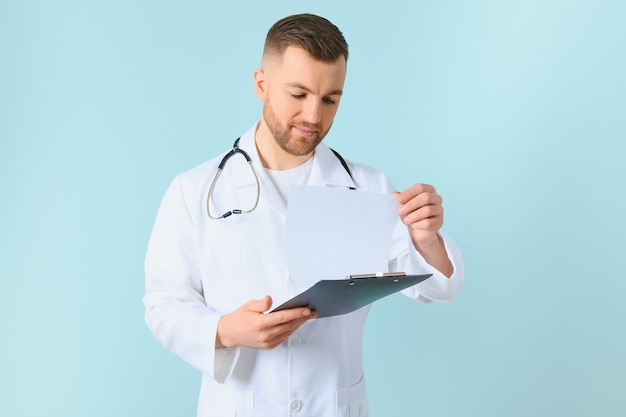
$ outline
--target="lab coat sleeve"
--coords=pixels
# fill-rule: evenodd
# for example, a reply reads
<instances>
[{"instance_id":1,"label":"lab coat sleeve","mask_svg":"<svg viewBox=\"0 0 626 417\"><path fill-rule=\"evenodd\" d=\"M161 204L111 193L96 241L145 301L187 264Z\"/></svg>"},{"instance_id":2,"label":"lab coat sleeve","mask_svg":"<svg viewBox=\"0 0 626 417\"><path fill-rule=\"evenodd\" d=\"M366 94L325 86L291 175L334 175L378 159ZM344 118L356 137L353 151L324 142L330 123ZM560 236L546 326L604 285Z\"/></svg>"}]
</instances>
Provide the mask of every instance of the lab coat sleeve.
<instances>
[{"instance_id":1,"label":"lab coat sleeve","mask_svg":"<svg viewBox=\"0 0 626 417\"><path fill-rule=\"evenodd\" d=\"M171 184L164 197L158 212L148 246L145 262L145 278L146 292L144 298L146 323L156 339L187 362L204 373L219 382L223 382L231 372L239 354L239 349L215 349L216 332L220 314L210 310L204 301L202 283L197 261L199 258L196 238L197 230L185 200L185 196L181 180L177 177Z\"/></svg>"},{"instance_id":2,"label":"lab coat sleeve","mask_svg":"<svg viewBox=\"0 0 626 417\"><path fill-rule=\"evenodd\" d=\"M421 283L403 290L402 293L410 298L424 302L446 303L452 301L461 290L464 277L462 256L459 249L453 240L444 231L440 230L439 234L442 239L449 258L453 266L453 274L449 279L434 267L427 263L414 246L407 227L399 218L393 233L391 257L389 264L389 271L401 271L410 274L432 274L431 277ZM395 189L386 176L382 174L381 181L383 192L391 192Z\"/></svg>"},{"instance_id":3,"label":"lab coat sleeve","mask_svg":"<svg viewBox=\"0 0 626 417\"><path fill-rule=\"evenodd\" d=\"M449 258L453 266L453 273L449 279L434 267L427 263L421 255L414 247L409 234L407 233L407 249L402 252L397 258L393 260L390 266L390 270L395 271L405 271L411 274L432 274L432 276L421 283L403 290L402 293L407 296L416 300L427 303L433 302L438 303L446 303L452 301L460 291L462 286L464 276L463 263L460 251L455 243L444 231L440 230L439 233L442 239Z\"/></svg>"}]
</instances>

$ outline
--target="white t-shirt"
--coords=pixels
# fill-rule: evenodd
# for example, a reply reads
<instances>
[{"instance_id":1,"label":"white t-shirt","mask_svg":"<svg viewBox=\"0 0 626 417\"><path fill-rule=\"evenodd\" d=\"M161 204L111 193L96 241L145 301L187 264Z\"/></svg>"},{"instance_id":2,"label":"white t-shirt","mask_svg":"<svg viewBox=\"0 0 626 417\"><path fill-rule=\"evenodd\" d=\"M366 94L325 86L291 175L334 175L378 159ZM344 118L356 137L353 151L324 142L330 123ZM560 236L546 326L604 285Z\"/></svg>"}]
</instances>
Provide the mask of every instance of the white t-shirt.
<instances>
[{"instance_id":1,"label":"white t-shirt","mask_svg":"<svg viewBox=\"0 0 626 417\"><path fill-rule=\"evenodd\" d=\"M287 198L290 185L294 184L299 185L306 183L310 174L313 162L313 158L309 158L306 162L295 168L287 170L273 170L265 168L266 173L272 181L277 191L285 205L287 204Z\"/></svg>"}]
</instances>

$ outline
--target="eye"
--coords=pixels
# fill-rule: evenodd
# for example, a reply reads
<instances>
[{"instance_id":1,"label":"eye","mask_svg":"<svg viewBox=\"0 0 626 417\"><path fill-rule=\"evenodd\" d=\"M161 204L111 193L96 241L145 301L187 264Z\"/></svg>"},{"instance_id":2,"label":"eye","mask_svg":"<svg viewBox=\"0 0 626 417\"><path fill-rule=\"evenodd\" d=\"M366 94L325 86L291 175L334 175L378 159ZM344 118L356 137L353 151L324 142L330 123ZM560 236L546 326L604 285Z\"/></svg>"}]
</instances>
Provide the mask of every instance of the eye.
<instances>
[{"instance_id":1,"label":"eye","mask_svg":"<svg viewBox=\"0 0 626 417\"><path fill-rule=\"evenodd\" d=\"M299 94L291 93L289 94L293 97L292 98L299 100L299 99L303 99L305 96L305 94Z\"/></svg>"},{"instance_id":2,"label":"eye","mask_svg":"<svg viewBox=\"0 0 626 417\"><path fill-rule=\"evenodd\" d=\"M337 103L337 101L333 99L328 97L324 97L323 100L323 102L326 104L333 105Z\"/></svg>"}]
</instances>

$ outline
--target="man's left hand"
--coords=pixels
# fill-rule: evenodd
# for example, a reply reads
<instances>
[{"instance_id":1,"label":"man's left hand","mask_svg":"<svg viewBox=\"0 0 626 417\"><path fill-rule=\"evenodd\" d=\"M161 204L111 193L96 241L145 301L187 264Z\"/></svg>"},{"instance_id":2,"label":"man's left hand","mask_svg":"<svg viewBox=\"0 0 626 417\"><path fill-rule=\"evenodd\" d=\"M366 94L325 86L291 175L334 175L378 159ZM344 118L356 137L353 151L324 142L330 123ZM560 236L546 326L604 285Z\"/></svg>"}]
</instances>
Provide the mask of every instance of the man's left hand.
<instances>
[{"instance_id":1,"label":"man's left hand","mask_svg":"<svg viewBox=\"0 0 626 417\"><path fill-rule=\"evenodd\" d=\"M408 226L414 245L427 262L448 277L452 276L453 268L438 232L444 223L444 212L442 204L442 198L432 185L418 183L397 194L396 200L399 204L398 212L404 224Z\"/></svg>"}]
</instances>

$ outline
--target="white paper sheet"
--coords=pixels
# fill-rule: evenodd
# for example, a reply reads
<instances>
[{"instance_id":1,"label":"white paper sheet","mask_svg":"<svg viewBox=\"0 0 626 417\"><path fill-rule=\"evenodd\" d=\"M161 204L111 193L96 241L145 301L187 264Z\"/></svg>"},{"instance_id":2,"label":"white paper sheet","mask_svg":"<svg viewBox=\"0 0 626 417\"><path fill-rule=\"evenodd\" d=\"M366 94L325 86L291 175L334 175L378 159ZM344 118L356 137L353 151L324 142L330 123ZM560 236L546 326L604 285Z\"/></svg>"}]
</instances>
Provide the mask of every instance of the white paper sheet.
<instances>
[{"instance_id":1,"label":"white paper sheet","mask_svg":"<svg viewBox=\"0 0 626 417\"><path fill-rule=\"evenodd\" d=\"M292 186L289 194L286 229L286 253L289 272L295 284L303 288L309 288L321 279L342 279L351 274L363 274L387 271L389 254L393 229L398 217L396 209L395 195L341 189L306 186Z\"/></svg>"}]
</instances>

